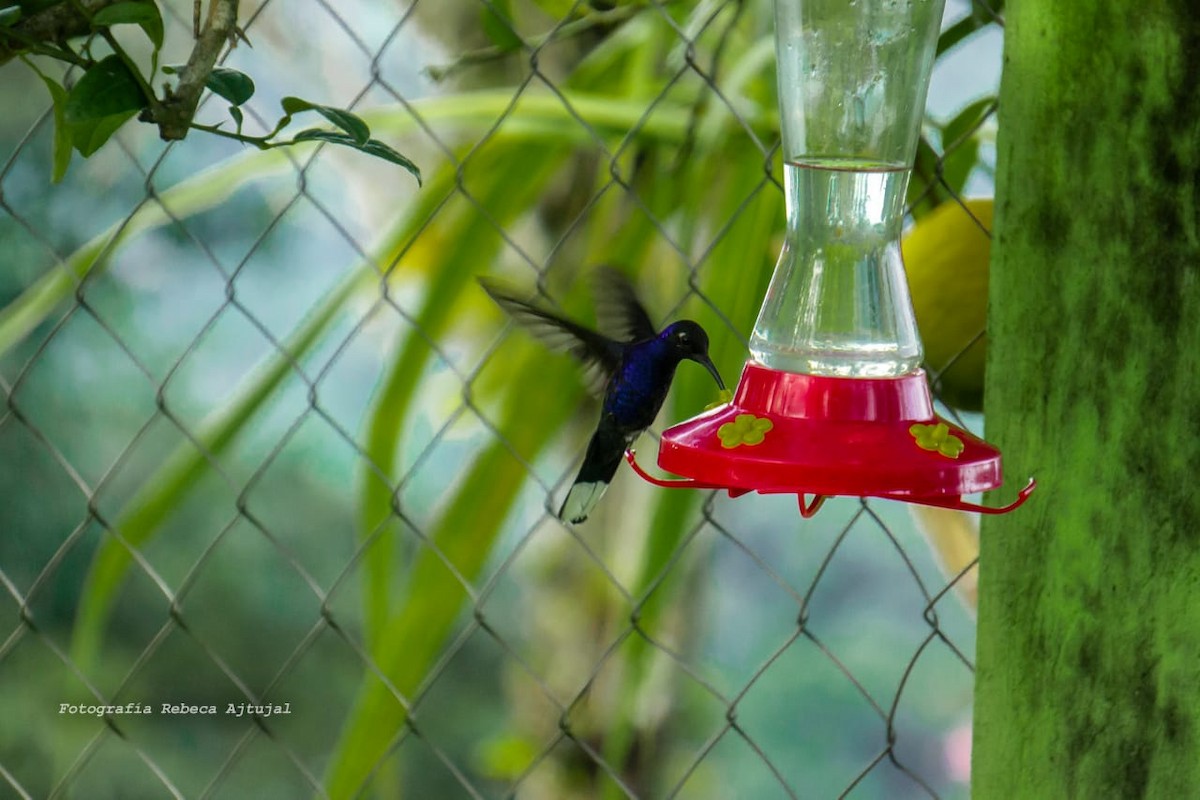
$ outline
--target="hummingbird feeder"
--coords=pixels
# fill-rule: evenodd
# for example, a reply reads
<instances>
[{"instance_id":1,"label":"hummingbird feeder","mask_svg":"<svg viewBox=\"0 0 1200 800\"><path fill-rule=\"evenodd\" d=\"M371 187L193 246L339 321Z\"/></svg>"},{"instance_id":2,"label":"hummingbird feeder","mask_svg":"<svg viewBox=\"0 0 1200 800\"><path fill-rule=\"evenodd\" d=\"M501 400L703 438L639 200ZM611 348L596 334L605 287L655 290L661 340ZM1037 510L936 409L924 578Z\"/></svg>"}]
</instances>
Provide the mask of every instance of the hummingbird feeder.
<instances>
[{"instance_id":1,"label":"hummingbird feeder","mask_svg":"<svg viewBox=\"0 0 1200 800\"><path fill-rule=\"evenodd\" d=\"M627 458L641 477L660 486L727 489L732 497L751 491L797 494L802 515L812 516L827 496L868 496L989 513L1005 513L1021 505L1036 486L1032 479L1012 504L998 509L965 502L963 496L1001 486L1001 452L974 435L936 416L921 363L923 355L901 257L900 238L905 202L945 0L775 0L776 38L787 216L784 244L750 342L751 355L731 401L663 432L658 466L686 480L663 480L646 474L629 451Z\"/></svg>"}]
</instances>

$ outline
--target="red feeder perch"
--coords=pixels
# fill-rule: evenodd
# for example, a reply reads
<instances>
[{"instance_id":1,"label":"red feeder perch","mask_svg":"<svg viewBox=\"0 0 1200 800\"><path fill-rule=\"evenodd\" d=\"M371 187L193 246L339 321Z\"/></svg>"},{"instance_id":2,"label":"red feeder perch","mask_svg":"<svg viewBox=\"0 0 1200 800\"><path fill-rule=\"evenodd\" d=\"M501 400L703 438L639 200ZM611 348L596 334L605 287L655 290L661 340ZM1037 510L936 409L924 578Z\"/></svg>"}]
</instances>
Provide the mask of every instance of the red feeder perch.
<instances>
[{"instance_id":1,"label":"red feeder perch","mask_svg":"<svg viewBox=\"0 0 1200 800\"><path fill-rule=\"evenodd\" d=\"M1011 505L995 509L965 502L961 496L997 488L1002 482L1000 451L934 414L899 247L903 210L944 0L915 0L903 4L882 0L776 0L776 38L785 156L787 231L784 246L751 340L751 353L732 401L664 432L657 463L686 480L662 480L644 473L630 451L626 457L641 477L659 486L726 489L733 497L750 491L798 494L802 516L812 516L827 496L870 496L987 513L1005 513L1021 505L1037 485L1031 480Z\"/></svg>"},{"instance_id":2,"label":"red feeder perch","mask_svg":"<svg viewBox=\"0 0 1200 800\"><path fill-rule=\"evenodd\" d=\"M1001 485L1000 452L975 436L935 416L923 371L897 379L859 379L833 378L777 371L752 362L747 363L733 401L665 431L657 460L661 468L692 480L663 481L646 474L628 453L629 462L642 477L660 486L727 489L733 497L752 490L764 493L798 493L802 516L812 516L827 496L869 496L995 514L1010 511L1022 504L1036 485L1032 480L1011 505L999 509L963 502L961 495L989 490Z\"/></svg>"}]
</instances>

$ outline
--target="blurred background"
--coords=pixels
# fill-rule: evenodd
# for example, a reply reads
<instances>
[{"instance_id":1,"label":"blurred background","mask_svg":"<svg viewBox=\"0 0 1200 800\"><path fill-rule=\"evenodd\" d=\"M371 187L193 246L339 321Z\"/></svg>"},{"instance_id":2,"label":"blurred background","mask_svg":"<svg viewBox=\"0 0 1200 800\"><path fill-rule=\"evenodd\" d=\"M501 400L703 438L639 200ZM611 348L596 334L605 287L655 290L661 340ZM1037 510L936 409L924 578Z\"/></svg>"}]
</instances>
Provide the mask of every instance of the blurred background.
<instances>
[{"instance_id":1,"label":"blurred background","mask_svg":"<svg viewBox=\"0 0 1200 800\"><path fill-rule=\"evenodd\" d=\"M264 152L196 131L170 147L133 120L87 161L76 156L63 182L50 183L54 117L42 80L19 60L0 66L0 493L0 797L240 797L583 798L968 797L974 637L970 575L922 532L906 507L884 501L830 500L814 519L801 520L794 497L658 490L623 468L595 515L578 527L554 519L598 414L574 366L510 326L473 278L496 274L584 321L593 320L584 274L593 264L617 264L633 278L657 322L688 315L706 326L725 382L734 383L784 232L769 0L264 1L241 4L247 38L223 62L256 80L245 130L270 131L286 94L352 110L423 169L422 188L402 169L352 151L312 145ZM990 197L1002 29L989 6L948 0L921 157L910 190L914 224L957 197ZM656 431L696 414L717 397L708 374L683 365ZM191 47L191 2L167 2L164 64L184 61ZM149 704L155 713L105 718L59 714L60 703ZM290 714L249 718L223 713L238 703L290 704ZM981 432L979 408L949 398L938 410ZM161 703L215 704L218 714L162 715ZM226 103L209 96L198 118L210 124L226 118ZM150 51L136 27L121 38L141 58ZM53 77L74 80L53 61L33 59ZM639 445L647 469L657 446L648 434Z\"/></svg>"}]
</instances>

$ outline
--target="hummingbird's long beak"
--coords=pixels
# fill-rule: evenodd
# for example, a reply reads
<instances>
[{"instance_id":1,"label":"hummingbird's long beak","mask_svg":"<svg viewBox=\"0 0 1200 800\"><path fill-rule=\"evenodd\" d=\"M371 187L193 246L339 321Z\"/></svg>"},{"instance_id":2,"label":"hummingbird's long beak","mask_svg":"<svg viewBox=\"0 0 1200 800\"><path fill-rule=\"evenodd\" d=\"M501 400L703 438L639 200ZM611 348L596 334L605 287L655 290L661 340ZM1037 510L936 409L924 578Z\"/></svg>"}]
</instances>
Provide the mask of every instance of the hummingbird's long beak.
<instances>
[{"instance_id":1,"label":"hummingbird's long beak","mask_svg":"<svg viewBox=\"0 0 1200 800\"><path fill-rule=\"evenodd\" d=\"M707 354L692 356L693 360L705 367L714 378L720 390L725 391L726 387L715 365Z\"/></svg>"}]
</instances>

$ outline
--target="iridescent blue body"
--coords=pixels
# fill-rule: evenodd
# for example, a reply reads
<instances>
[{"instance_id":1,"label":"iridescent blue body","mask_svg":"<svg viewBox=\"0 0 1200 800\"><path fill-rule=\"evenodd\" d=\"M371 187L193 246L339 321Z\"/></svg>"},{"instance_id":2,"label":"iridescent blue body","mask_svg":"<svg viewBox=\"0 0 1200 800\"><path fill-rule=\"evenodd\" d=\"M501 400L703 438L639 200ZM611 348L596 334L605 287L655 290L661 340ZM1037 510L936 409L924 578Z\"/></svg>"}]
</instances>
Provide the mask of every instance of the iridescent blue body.
<instances>
[{"instance_id":1,"label":"iridescent blue body","mask_svg":"<svg viewBox=\"0 0 1200 800\"><path fill-rule=\"evenodd\" d=\"M608 386L602 407L602 413L611 415L615 423L625 430L640 433L652 424L666 397L681 357L669 345L667 339L670 329L649 340L624 345L619 367Z\"/></svg>"},{"instance_id":2,"label":"iridescent blue body","mask_svg":"<svg viewBox=\"0 0 1200 800\"><path fill-rule=\"evenodd\" d=\"M605 336L547 310L529 304L481 279L484 288L502 308L553 348L570 352L591 371L594 389L603 392L600 418L579 472L558 514L570 522L582 522L602 495L618 469L625 451L653 422L663 404L680 361L693 360L707 368L723 391L725 385L707 353L709 339L701 325L689 320L676 321L658 333L624 277L612 269L599 272L601 296L600 316L618 330L619 339Z\"/></svg>"}]
</instances>

